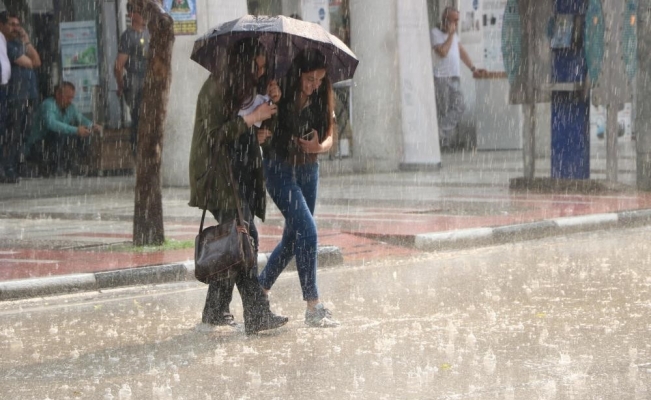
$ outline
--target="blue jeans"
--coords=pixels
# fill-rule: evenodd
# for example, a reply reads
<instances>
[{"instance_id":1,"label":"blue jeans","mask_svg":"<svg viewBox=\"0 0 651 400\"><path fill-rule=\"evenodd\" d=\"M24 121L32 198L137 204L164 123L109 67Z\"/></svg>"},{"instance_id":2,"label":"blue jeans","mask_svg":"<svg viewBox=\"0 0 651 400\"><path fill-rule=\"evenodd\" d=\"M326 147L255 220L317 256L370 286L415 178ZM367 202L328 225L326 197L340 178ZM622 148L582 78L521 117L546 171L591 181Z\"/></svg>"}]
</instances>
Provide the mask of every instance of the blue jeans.
<instances>
[{"instance_id":1,"label":"blue jeans","mask_svg":"<svg viewBox=\"0 0 651 400\"><path fill-rule=\"evenodd\" d=\"M285 218L285 226L281 240L272 253L265 268L258 278L261 286L266 289L270 289L292 258L296 255L296 263L304 301L316 300L319 298L316 279L317 259L317 227L313 216L316 202L319 172L318 163L297 166L293 166L281 161L264 159L264 165L265 179L268 193Z\"/></svg>"}]
</instances>

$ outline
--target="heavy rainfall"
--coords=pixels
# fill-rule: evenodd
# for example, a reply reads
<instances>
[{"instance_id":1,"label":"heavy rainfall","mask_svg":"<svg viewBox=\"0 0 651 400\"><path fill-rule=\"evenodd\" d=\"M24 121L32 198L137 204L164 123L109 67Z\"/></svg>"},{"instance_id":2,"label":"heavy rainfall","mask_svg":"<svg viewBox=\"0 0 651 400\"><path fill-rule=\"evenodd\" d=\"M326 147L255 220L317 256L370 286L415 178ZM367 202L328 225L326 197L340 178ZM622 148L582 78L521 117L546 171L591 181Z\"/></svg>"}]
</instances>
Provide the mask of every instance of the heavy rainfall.
<instances>
[{"instance_id":1,"label":"heavy rainfall","mask_svg":"<svg viewBox=\"0 0 651 400\"><path fill-rule=\"evenodd\" d=\"M651 291L649 234L651 227L651 146L649 120L651 0L454 0L0 0L0 350L0 399L333 399L651 399ZM226 265L216 232L232 225L242 260ZM222 259L206 262L203 253Z\"/></svg>"}]
</instances>

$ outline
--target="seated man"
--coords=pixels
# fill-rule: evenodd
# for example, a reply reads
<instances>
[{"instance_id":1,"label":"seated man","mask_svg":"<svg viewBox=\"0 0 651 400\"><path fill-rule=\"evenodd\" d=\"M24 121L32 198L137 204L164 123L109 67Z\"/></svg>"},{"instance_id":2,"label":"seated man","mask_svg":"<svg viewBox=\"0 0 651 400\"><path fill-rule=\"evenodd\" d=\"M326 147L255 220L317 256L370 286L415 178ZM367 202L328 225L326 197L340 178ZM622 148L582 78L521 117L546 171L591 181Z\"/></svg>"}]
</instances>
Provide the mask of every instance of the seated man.
<instances>
[{"instance_id":1,"label":"seated man","mask_svg":"<svg viewBox=\"0 0 651 400\"><path fill-rule=\"evenodd\" d=\"M29 155L28 160L35 162L39 165L39 173L43 176L48 176L54 173L79 173L80 161L86 159L89 146L89 135L93 132L97 132L102 128L93 123L81 114L72 103L75 93L75 86L69 82L64 82L56 87L54 96L44 100L35 113L30 136L27 141L26 151Z\"/></svg>"}]
</instances>

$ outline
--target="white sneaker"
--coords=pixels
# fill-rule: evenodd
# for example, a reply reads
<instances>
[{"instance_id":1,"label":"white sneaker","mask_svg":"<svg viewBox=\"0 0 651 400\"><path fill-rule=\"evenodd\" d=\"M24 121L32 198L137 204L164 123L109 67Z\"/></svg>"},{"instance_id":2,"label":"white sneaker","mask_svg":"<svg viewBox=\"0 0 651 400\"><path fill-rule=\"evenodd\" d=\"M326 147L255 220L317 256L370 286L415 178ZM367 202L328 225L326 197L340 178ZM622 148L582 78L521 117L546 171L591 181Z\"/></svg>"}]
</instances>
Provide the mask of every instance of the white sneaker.
<instances>
[{"instance_id":1,"label":"white sneaker","mask_svg":"<svg viewBox=\"0 0 651 400\"><path fill-rule=\"evenodd\" d=\"M315 306L315 310L313 311L306 310L305 317L305 324L312 327L335 327L340 325L340 323L332 318L331 312L320 303Z\"/></svg>"}]
</instances>

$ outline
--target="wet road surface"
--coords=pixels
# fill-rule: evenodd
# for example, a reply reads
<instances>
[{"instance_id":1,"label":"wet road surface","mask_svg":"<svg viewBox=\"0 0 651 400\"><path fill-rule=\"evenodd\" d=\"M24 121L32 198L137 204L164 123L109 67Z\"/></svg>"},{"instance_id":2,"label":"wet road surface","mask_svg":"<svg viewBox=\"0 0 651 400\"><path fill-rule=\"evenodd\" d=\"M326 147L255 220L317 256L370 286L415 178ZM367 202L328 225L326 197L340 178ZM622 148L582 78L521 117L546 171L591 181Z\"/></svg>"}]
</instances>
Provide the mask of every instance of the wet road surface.
<instances>
[{"instance_id":1,"label":"wet road surface","mask_svg":"<svg viewBox=\"0 0 651 400\"><path fill-rule=\"evenodd\" d=\"M651 399L651 274L650 227L603 231L497 246L389 259L368 264L325 269L319 272L320 295L343 325L333 329L306 328L303 323L304 306L295 272L283 274L271 292L272 309L290 317L290 323L279 330L247 338L242 329L218 328L209 330L199 324L206 286L195 282L155 286L141 286L107 291L0 303L0 391L6 399L344 399ZM241 304L237 295L231 309L241 322Z\"/></svg>"}]
</instances>

